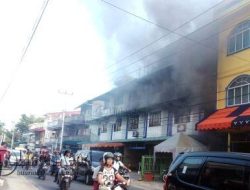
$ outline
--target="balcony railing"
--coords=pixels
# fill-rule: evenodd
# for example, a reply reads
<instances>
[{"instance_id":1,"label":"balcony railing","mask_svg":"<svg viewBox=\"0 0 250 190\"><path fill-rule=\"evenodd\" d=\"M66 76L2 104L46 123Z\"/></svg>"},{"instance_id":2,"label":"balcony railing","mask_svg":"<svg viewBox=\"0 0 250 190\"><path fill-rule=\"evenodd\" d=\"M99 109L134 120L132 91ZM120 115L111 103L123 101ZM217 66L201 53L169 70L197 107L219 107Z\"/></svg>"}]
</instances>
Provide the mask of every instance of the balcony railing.
<instances>
[{"instance_id":1,"label":"balcony railing","mask_svg":"<svg viewBox=\"0 0 250 190\"><path fill-rule=\"evenodd\" d=\"M55 138L51 138L49 139L44 139L45 144L46 143L49 142L54 143L58 141L59 140Z\"/></svg>"},{"instance_id":2,"label":"balcony railing","mask_svg":"<svg viewBox=\"0 0 250 190\"><path fill-rule=\"evenodd\" d=\"M65 136L63 137L63 141L77 141L90 142L90 135L85 135L83 136Z\"/></svg>"},{"instance_id":3,"label":"balcony railing","mask_svg":"<svg viewBox=\"0 0 250 190\"><path fill-rule=\"evenodd\" d=\"M61 129L62 125L62 120L56 120L52 122L50 122L48 123L48 127L46 127L50 130L56 130Z\"/></svg>"},{"instance_id":4,"label":"balcony railing","mask_svg":"<svg viewBox=\"0 0 250 190\"><path fill-rule=\"evenodd\" d=\"M99 109L95 111L92 112L92 114L86 114L85 116L85 120L88 121L96 119L103 117L106 117L107 116L119 114L126 111L125 107L123 106L118 106L116 107L115 107L107 109Z\"/></svg>"},{"instance_id":5,"label":"balcony railing","mask_svg":"<svg viewBox=\"0 0 250 190\"><path fill-rule=\"evenodd\" d=\"M65 124L84 124L84 116L82 115L74 115L76 116L65 117Z\"/></svg>"}]
</instances>

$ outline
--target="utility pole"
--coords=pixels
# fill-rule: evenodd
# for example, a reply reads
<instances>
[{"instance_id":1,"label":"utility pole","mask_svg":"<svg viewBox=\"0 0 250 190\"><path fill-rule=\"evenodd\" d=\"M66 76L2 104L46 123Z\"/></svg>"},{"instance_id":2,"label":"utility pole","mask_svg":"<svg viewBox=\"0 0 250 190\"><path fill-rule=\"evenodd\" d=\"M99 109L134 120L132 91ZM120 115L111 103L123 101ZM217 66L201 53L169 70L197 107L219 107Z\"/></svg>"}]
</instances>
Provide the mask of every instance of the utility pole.
<instances>
[{"instance_id":1,"label":"utility pole","mask_svg":"<svg viewBox=\"0 0 250 190\"><path fill-rule=\"evenodd\" d=\"M64 125L65 121L66 107L66 100L65 103L65 107L62 113L62 128L61 132L60 147L60 151L62 151L63 141L64 131L65 123ZM68 96L72 96L73 94L73 92L69 92L66 90L58 90L58 93L62 95Z\"/></svg>"},{"instance_id":2,"label":"utility pole","mask_svg":"<svg viewBox=\"0 0 250 190\"><path fill-rule=\"evenodd\" d=\"M12 136L11 145L11 149L13 149L14 143L15 129L15 124L16 123L12 122L13 131Z\"/></svg>"}]
</instances>

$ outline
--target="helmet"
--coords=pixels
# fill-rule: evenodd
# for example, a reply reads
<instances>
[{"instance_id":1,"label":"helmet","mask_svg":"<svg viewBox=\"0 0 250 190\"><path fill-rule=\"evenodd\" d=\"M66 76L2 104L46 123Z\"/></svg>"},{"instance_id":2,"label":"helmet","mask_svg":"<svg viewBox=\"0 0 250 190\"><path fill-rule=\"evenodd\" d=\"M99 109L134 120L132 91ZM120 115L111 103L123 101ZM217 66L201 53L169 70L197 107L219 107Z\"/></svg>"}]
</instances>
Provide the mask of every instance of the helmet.
<instances>
[{"instance_id":1,"label":"helmet","mask_svg":"<svg viewBox=\"0 0 250 190\"><path fill-rule=\"evenodd\" d=\"M103 154L103 162L106 163L107 159L111 158L112 159L114 160L114 154L111 152L107 152Z\"/></svg>"},{"instance_id":2,"label":"helmet","mask_svg":"<svg viewBox=\"0 0 250 190\"><path fill-rule=\"evenodd\" d=\"M114 157L122 157L122 154L120 152L116 152L115 154L114 152Z\"/></svg>"},{"instance_id":3,"label":"helmet","mask_svg":"<svg viewBox=\"0 0 250 190\"><path fill-rule=\"evenodd\" d=\"M64 152L64 156L65 156L69 153L71 152L69 150L65 150Z\"/></svg>"}]
</instances>

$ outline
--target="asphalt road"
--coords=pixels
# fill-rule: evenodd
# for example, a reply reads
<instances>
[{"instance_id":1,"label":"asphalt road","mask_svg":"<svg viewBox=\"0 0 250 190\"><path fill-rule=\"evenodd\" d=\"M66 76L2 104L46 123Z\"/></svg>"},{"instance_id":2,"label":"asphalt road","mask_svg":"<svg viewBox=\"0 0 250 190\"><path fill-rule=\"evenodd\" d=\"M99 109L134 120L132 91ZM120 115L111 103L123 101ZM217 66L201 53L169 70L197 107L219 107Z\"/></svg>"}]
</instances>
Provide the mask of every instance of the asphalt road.
<instances>
[{"instance_id":1,"label":"asphalt road","mask_svg":"<svg viewBox=\"0 0 250 190\"><path fill-rule=\"evenodd\" d=\"M31 175L25 175L25 177L26 179L40 190L59 190L59 186L55 183L53 182L54 178L53 176L48 175L46 176L46 180L42 180L38 179L38 177L31 172ZM80 179L76 181L73 181L71 185L70 190L91 190L93 189L92 186L85 185L81 179ZM129 187L129 190L141 190L143 189L133 187Z\"/></svg>"}]
</instances>

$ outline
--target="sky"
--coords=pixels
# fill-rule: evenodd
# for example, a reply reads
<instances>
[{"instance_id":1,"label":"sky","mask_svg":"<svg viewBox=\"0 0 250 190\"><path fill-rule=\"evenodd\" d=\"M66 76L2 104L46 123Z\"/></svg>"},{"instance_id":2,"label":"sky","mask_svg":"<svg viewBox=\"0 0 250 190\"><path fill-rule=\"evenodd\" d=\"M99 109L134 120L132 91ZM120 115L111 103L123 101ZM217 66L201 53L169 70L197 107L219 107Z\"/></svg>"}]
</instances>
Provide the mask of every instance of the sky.
<instances>
[{"instance_id":1,"label":"sky","mask_svg":"<svg viewBox=\"0 0 250 190\"><path fill-rule=\"evenodd\" d=\"M101 94L128 80L143 75L143 67L148 60L136 60L160 47L165 47L174 39L178 39L178 35L170 34L166 38L138 53L128 57L127 56L169 32L162 28L125 13L100 0L50 0L32 41L22 62L20 60L24 49L27 45L44 5L47 0L8 0L0 2L0 22L1 26L0 35L0 119L8 125L13 121L17 121L22 113L40 115L50 112L56 112L64 109L72 110L85 101ZM198 14L219 2L221 0L189 0L185 1L179 0L129 0L125 1L117 0L108 0L113 4L160 25L173 30ZM213 12L209 12L201 18L189 23L178 31L184 36L211 19ZM64 95L58 92L64 90L74 95ZM2 96L11 82L11 84L4 97ZM134 61L138 63L130 66ZM149 59L155 59L156 56Z\"/></svg>"}]
</instances>

